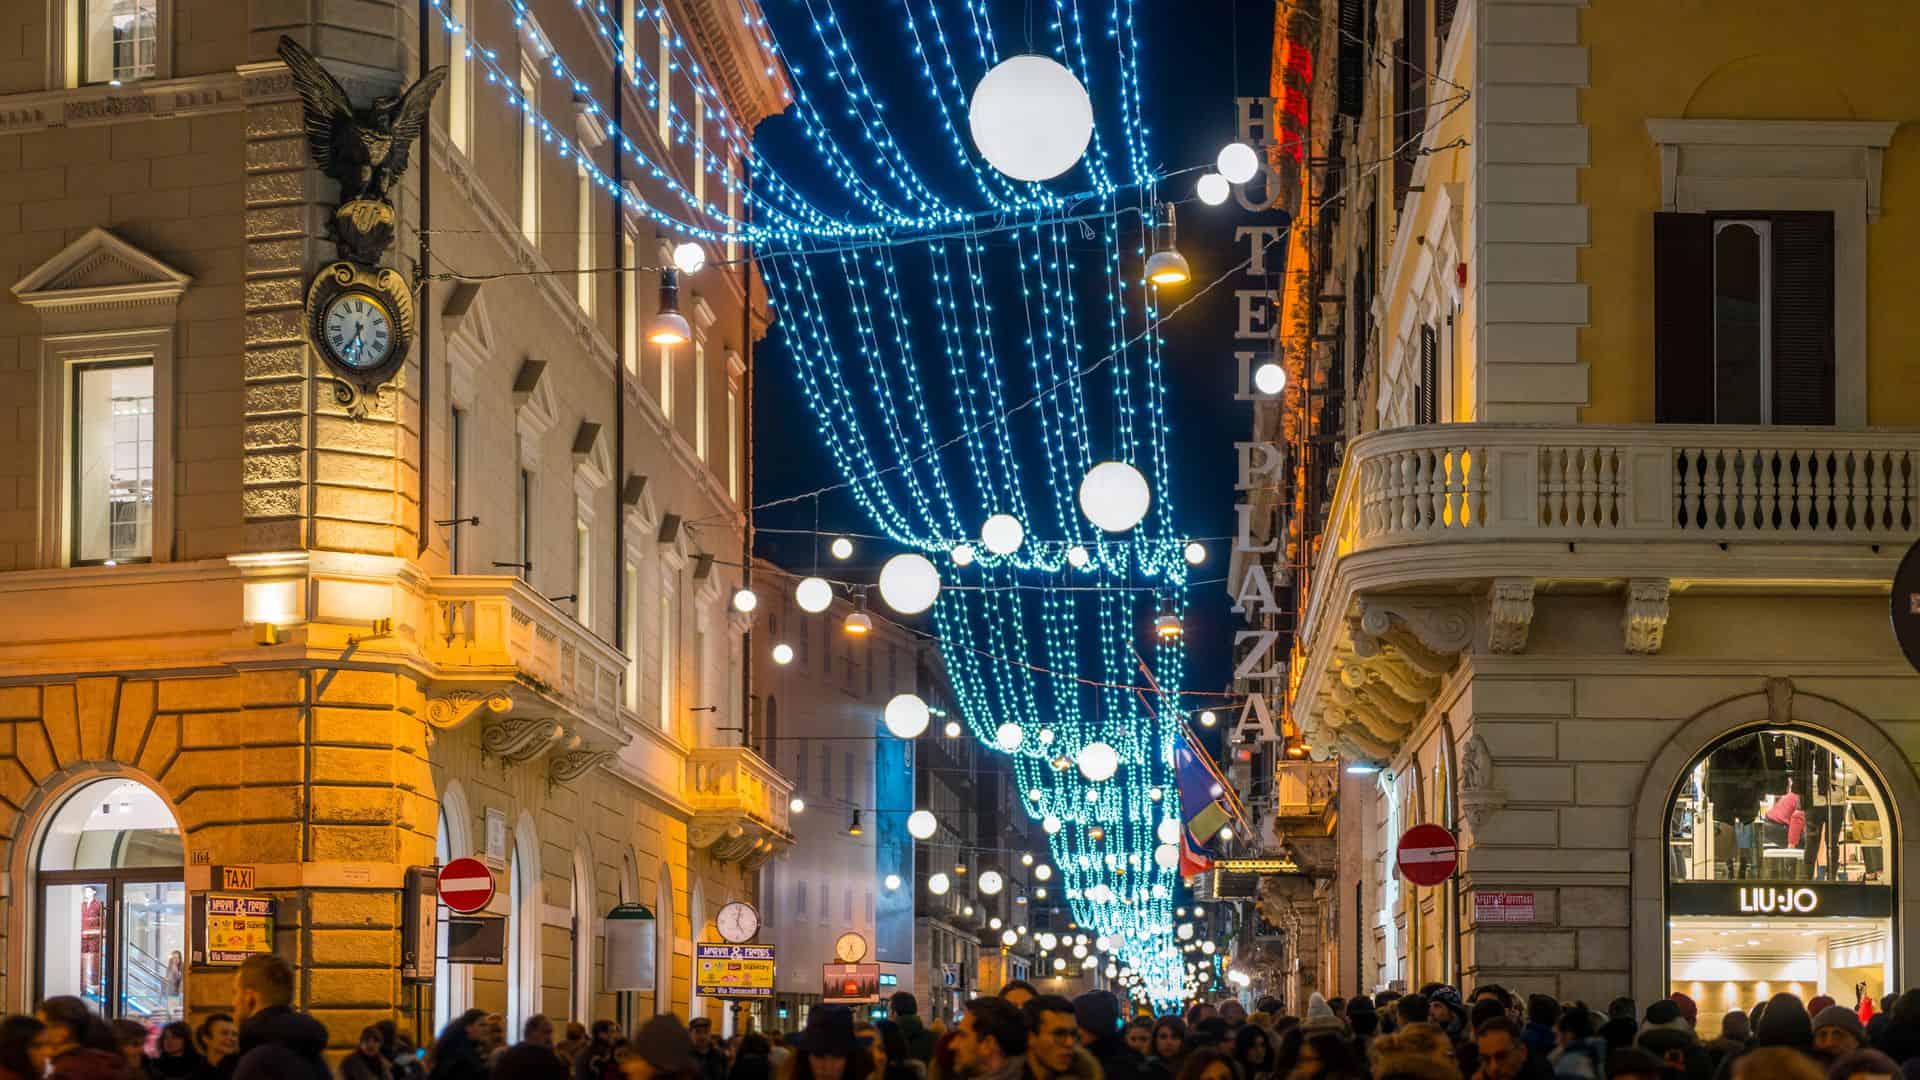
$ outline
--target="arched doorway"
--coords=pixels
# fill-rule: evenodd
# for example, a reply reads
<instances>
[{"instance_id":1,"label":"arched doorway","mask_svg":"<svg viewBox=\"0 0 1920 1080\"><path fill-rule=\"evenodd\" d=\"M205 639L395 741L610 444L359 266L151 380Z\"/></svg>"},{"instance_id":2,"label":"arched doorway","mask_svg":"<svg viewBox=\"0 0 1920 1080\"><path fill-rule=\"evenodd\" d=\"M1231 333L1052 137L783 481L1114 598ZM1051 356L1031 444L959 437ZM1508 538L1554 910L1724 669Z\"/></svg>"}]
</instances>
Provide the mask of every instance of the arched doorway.
<instances>
[{"instance_id":1,"label":"arched doorway","mask_svg":"<svg viewBox=\"0 0 1920 1080\"><path fill-rule=\"evenodd\" d=\"M33 856L36 941L34 1000L65 994L80 997L106 1016L160 1023L183 1018L187 896L184 881L184 846L179 826L166 802L147 785L125 776L90 780L68 793L48 818Z\"/></svg>"},{"instance_id":2,"label":"arched doorway","mask_svg":"<svg viewBox=\"0 0 1920 1080\"><path fill-rule=\"evenodd\" d=\"M1712 1038L1722 1015L1784 990L1808 999L1823 993L1851 1006L1862 993L1878 998L1896 985L1896 821L1882 780L1858 752L1819 729L1789 722L1743 726L1719 737L1692 756L1666 803L1663 850L1668 988L1691 996L1699 1007L1702 1038Z\"/></svg>"}]
</instances>

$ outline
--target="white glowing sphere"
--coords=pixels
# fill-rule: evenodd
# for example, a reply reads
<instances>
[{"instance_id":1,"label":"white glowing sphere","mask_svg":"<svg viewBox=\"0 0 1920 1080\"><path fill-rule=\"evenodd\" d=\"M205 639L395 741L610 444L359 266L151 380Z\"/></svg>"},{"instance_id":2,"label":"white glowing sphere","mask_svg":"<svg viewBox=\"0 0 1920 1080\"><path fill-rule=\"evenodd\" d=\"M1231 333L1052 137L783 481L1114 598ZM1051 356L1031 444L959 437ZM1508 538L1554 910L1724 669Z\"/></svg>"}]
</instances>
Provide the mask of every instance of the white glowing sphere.
<instances>
[{"instance_id":1,"label":"white glowing sphere","mask_svg":"<svg viewBox=\"0 0 1920 1080\"><path fill-rule=\"evenodd\" d=\"M1085 476L1079 490L1079 504L1083 513L1092 523L1106 532L1116 533L1130 531L1143 520L1150 506L1151 494L1146 478L1133 465L1118 461L1106 461L1095 465Z\"/></svg>"},{"instance_id":2,"label":"white glowing sphere","mask_svg":"<svg viewBox=\"0 0 1920 1080\"><path fill-rule=\"evenodd\" d=\"M706 252L700 243L689 241L677 245L672 252L672 260L677 270L688 275L698 273L706 265Z\"/></svg>"},{"instance_id":3,"label":"white glowing sphere","mask_svg":"<svg viewBox=\"0 0 1920 1080\"><path fill-rule=\"evenodd\" d=\"M827 581L818 577L806 577L799 582L795 590L795 602L804 611L810 613L819 613L825 611L831 604L833 595L831 587Z\"/></svg>"},{"instance_id":4,"label":"white glowing sphere","mask_svg":"<svg viewBox=\"0 0 1920 1080\"><path fill-rule=\"evenodd\" d=\"M1022 864L1026 866L1032 866L1035 861L1033 856L1030 852L1022 853L1021 860Z\"/></svg>"},{"instance_id":5,"label":"white glowing sphere","mask_svg":"<svg viewBox=\"0 0 1920 1080\"><path fill-rule=\"evenodd\" d=\"M804 812L806 808L806 804L803 798L799 796L794 796L790 801L790 811L795 814Z\"/></svg>"},{"instance_id":6,"label":"white glowing sphere","mask_svg":"<svg viewBox=\"0 0 1920 1080\"><path fill-rule=\"evenodd\" d=\"M951 561L957 566L965 567L971 565L975 560L976 554L972 544L962 543L954 546L950 551Z\"/></svg>"},{"instance_id":7,"label":"white glowing sphere","mask_svg":"<svg viewBox=\"0 0 1920 1080\"><path fill-rule=\"evenodd\" d=\"M1072 951L1075 958L1079 959L1083 959L1087 956L1088 952L1087 948L1083 945L1076 945Z\"/></svg>"},{"instance_id":8,"label":"white glowing sphere","mask_svg":"<svg viewBox=\"0 0 1920 1080\"><path fill-rule=\"evenodd\" d=\"M1148 798L1153 802L1158 802L1162 800L1163 796L1163 790L1159 786L1155 786L1148 789Z\"/></svg>"},{"instance_id":9,"label":"white glowing sphere","mask_svg":"<svg viewBox=\"0 0 1920 1080\"><path fill-rule=\"evenodd\" d=\"M1217 156L1216 167L1222 178L1231 183L1245 183L1253 179L1260 169L1259 156L1251 146L1240 142L1232 142L1223 147Z\"/></svg>"},{"instance_id":10,"label":"white glowing sphere","mask_svg":"<svg viewBox=\"0 0 1920 1080\"><path fill-rule=\"evenodd\" d=\"M928 891L934 895L944 895L949 891L950 883L948 876L944 873L936 872L928 878L927 885Z\"/></svg>"},{"instance_id":11,"label":"white glowing sphere","mask_svg":"<svg viewBox=\"0 0 1920 1080\"><path fill-rule=\"evenodd\" d=\"M784 643L780 643L775 645L771 651L771 657L775 663L783 666L791 663L795 654L791 645Z\"/></svg>"},{"instance_id":12,"label":"white glowing sphere","mask_svg":"<svg viewBox=\"0 0 1920 1080\"><path fill-rule=\"evenodd\" d=\"M962 733L962 726L956 721L946 721L942 731L946 737L951 738L959 737Z\"/></svg>"},{"instance_id":13,"label":"white glowing sphere","mask_svg":"<svg viewBox=\"0 0 1920 1080\"><path fill-rule=\"evenodd\" d=\"M749 588L741 588L735 592L732 598L732 604L735 610L741 613L752 613L757 607L758 599L756 594Z\"/></svg>"},{"instance_id":14,"label":"white glowing sphere","mask_svg":"<svg viewBox=\"0 0 1920 1080\"><path fill-rule=\"evenodd\" d=\"M1203 204L1210 206L1222 205L1231 195L1231 188L1227 180L1219 173L1206 173L1198 179L1195 190L1196 195Z\"/></svg>"},{"instance_id":15,"label":"white glowing sphere","mask_svg":"<svg viewBox=\"0 0 1920 1080\"><path fill-rule=\"evenodd\" d=\"M1054 970L1059 971L1064 970L1067 965L1065 958L1057 957L1053 959L1052 965Z\"/></svg>"},{"instance_id":16,"label":"white glowing sphere","mask_svg":"<svg viewBox=\"0 0 1920 1080\"><path fill-rule=\"evenodd\" d=\"M884 709L883 717L885 726L890 733L901 739L917 738L927 730L930 720L930 711L925 701L912 693L904 693L891 698Z\"/></svg>"},{"instance_id":17,"label":"white glowing sphere","mask_svg":"<svg viewBox=\"0 0 1920 1080\"><path fill-rule=\"evenodd\" d=\"M1054 733L1051 728L1042 728L1037 735L1039 742L1043 745L1049 745L1054 741L1055 737Z\"/></svg>"},{"instance_id":18,"label":"white glowing sphere","mask_svg":"<svg viewBox=\"0 0 1920 1080\"><path fill-rule=\"evenodd\" d=\"M1259 393L1271 396L1280 394L1286 388L1287 376L1284 367L1278 363L1269 361L1260 365L1254 369L1253 376L1254 387Z\"/></svg>"},{"instance_id":19,"label":"white glowing sphere","mask_svg":"<svg viewBox=\"0 0 1920 1080\"><path fill-rule=\"evenodd\" d=\"M1077 569L1083 569L1090 563L1090 552L1082 545L1076 544L1069 547L1066 552L1066 557L1069 564Z\"/></svg>"},{"instance_id":20,"label":"white glowing sphere","mask_svg":"<svg viewBox=\"0 0 1920 1080\"><path fill-rule=\"evenodd\" d=\"M1204 544L1198 541L1191 541L1184 546L1183 557L1188 564L1194 566L1202 565L1206 561L1208 553Z\"/></svg>"},{"instance_id":21,"label":"white glowing sphere","mask_svg":"<svg viewBox=\"0 0 1920 1080\"><path fill-rule=\"evenodd\" d=\"M1050 951L1058 945L1058 937L1050 932L1039 935L1037 940L1043 950Z\"/></svg>"},{"instance_id":22,"label":"white glowing sphere","mask_svg":"<svg viewBox=\"0 0 1920 1080\"><path fill-rule=\"evenodd\" d=\"M1113 940L1104 934L1095 939L1095 947L1102 951L1110 951L1113 947Z\"/></svg>"},{"instance_id":23,"label":"white glowing sphere","mask_svg":"<svg viewBox=\"0 0 1920 1080\"><path fill-rule=\"evenodd\" d=\"M1104 967L1104 973L1107 978L1112 979L1117 977L1117 967L1110 963Z\"/></svg>"},{"instance_id":24,"label":"white glowing sphere","mask_svg":"<svg viewBox=\"0 0 1920 1080\"><path fill-rule=\"evenodd\" d=\"M1156 847L1154 854L1155 864L1160 868L1166 870L1175 870L1178 866L1180 858L1179 848L1174 844L1161 844Z\"/></svg>"},{"instance_id":25,"label":"white glowing sphere","mask_svg":"<svg viewBox=\"0 0 1920 1080\"><path fill-rule=\"evenodd\" d=\"M1193 924L1189 923L1183 923L1177 928L1176 935L1178 939L1183 941L1192 939L1195 932Z\"/></svg>"},{"instance_id":26,"label":"white glowing sphere","mask_svg":"<svg viewBox=\"0 0 1920 1080\"><path fill-rule=\"evenodd\" d=\"M1230 826L1223 826L1216 835L1223 841L1232 841L1234 834Z\"/></svg>"},{"instance_id":27,"label":"white glowing sphere","mask_svg":"<svg viewBox=\"0 0 1920 1080\"><path fill-rule=\"evenodd\" d=\"M887 874L883 882L885 888L889 891L897 890L900 886L902 882L898 874Z\"/></svg>"},{"instance_id":28,"label":"white glowing sphere","mask_svg":"<svg viewBox=\"0 0 1920 1080\"><path fill-rule=\"evenodd\" d=\"M1076 756L1075 762L1083 776L1088 780L1095 783L1103 782L1111 778L1117 770L1119 762L1117 752L1108 744L1096 741L1083 747Z\"/></svg>"},{"instance_id":29,"label":"white glowing sphere","mask_svg":"<svg viewBox=\"0 0 1920 1080\"><path fill-rule=\"evenodd\" d=\"M906 822L907 831L916 839L924 841L931 838L937 831L938 825L934 814L928 810L922 809L915 811L908 815Z\"/></svg>"},{"instance_id":30,"label":"white glowing sphere","mask_svg":"<svg viewBox=\"0 0 1920 1080\"><path fill-rule=\"evenodd\" d=\"M1004 751L1011 752L1018 750L1024 739L1024 731L1017 723L1007 722L998 727L995 734L995 744Z\"/></svg>"},{"instance_id":31,"label":"white glowing sphere","mask_svg":"<svg viewBox=\"0 0 1920 1080\"><path fill-rule=\"evenodd\" d=\"M998 871L988 870L980 874L978 878L978 887L981 893L988 896L997 895L1004 886L1004 879Z\"/></svg>"},{"instance_id":32,"label":"white glowing sphere","mask_svg":"<svg viewBox=\"0 0 1920 1080\"><path fill-rule=\"evenodd\" d=\"M1009 929L1002 933L1001 938L1003 944L1010 947L1018 943L1019 937L1016 931Z\"/></svg>"},{"instance_id":33,"label":"white glowing sphere","mask_svg":"<svg viewBox=\"0 0 1920 1080\"><path fill-rule=\"evenodd\" d=\"M988 927L997 930L1004 926L1002 918L995 916L989 919Z\"/></svg>"},{"instance_id":34,"label":"white glowing sphere","mask_svg":"<svg viewBox=\"0 0 1920 1080\"><path fill-rule=\"evenodd\" d=\"M922 613L929 609L937 599L940 589L939 575L931 561L916 553L904 553L892 557L883 564L878 579L878 587L882 600L899 613L909 615Z\"/></svg>"},{"instance_id":35,"label":"white glowing sphere","mask_svg":"<svg viewBox=\"0 0 1920 1080\"><path fill-rule=\"evenodd\" d=\"M1218 719L1217 714L1212 710L1203 710L1199 717L1199 721L1202 726L1210 728L1216 726Z\"/></svg>"},{"instance_id":36,"label":"white glowing sphere","mask_svg":"<svg viewBox=\"0 0 1920 1080\"><path fill-rule=\"evenodd\" d=\"M1179 843L1180 835L1180 826L1178 821L1172 818L1166 818L1159 822L1156 828L1156 838L1163 844L1174 845Z\"/></svg>"},{"instance_id":37,"label":"white glowing sphere","mask_svg":"<svg viewBox=\"0 0 1920 1080\"><path fill-rule=\"evenodd\" d=\"M836 560L845 560L851 557L854 550L852 542L849 538L839 537L832 541L829 551Z\"/></svg>"},{"instance_id":38,"label":"white glowing sphere","mask_svg":"<svg viewBox=\"0 0 1920 1080\"><path fill-rule=\"evenodd\" d=\"M1051 813L1042 818L1042 827L1044 832L1049 835L1057 834L1060 830L1062 826L1059 818Z\"/></svg>"},{"instance_id":39,"label":"white glowing sphere","mask_svg":"<svg viewBox=\"0 0 1920 1080\"><path fill-rule=\"evenodd\" d=\"M1033 873L1036 880L1044 882L1050 880L1053 875L1053 870L1048 864L1041 864L1036 866Z\"/></svg>"},{"instance_id":40,"label":"white glowing sphere","mask_svg":"<svg viewBox=\"0 0 1920 1080\"><path fill-rule=\"evenodd\" d=\"M1083 158L1093 132L1093 109L1086 89L1069 69L1048 57L1029 53L1012 56L991 68L975 87L969 106L969 127L976 150L994 167L1011 178L1024 181L1047 181L1068 171Z\"/></svg>"},{"instance_id":41,"label":"white glowing sphere","mask_svg":"<svg viewBox=\"0 0 1920 1080\"><path fill-rule=\"evenodd\" d=\"M1203 954L1212 955L1216 950L1216 944L1210 939L1202 942L1200 947Z\"/></svg>"},{"instance_id":42,"label":"white glowing sphere","mask_svg":"<svg viewBox=\"0 0 1920 1080\"><path fill-rule=\"evenodd\" d=\"M1044 798L1044 793L1038 788L1029 788L1026 794L1029 801L1038 802ZM1028 863L1030 865L1031 856L1027 855Z\"/></svg>"},{"instance_id":43,"label":"white glowing sphere","mask_svg":"<svg viewBox=\"0 0 1920 1080\"><path fill-rule=\"evenodd\" d=\"M1024 527L1018 519L1009 514L1000 513L989 516L983 524L981 532L982 543L990 552L1000 555L1009 555L1017 551L1024 541Z\"/></svg>"}]
</instances>

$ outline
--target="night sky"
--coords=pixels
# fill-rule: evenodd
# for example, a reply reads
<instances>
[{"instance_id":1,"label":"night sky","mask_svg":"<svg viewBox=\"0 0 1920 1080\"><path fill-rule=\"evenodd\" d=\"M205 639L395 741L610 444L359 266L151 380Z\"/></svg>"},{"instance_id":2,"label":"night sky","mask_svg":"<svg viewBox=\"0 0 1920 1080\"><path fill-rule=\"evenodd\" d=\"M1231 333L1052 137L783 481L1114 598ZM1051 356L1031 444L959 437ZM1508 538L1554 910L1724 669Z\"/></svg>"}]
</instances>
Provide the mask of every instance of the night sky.
<instances>
[{"instance_id":1,"label":"night sky","mask_svg":"<svg viewBox=\"0 0 1920 1080\"><path fill-rule=\"evenodd\" d=\"M1222 583L1233 520L1234 441L1251 431L1251 405L1233 400L1234 301L1230 285L1224 284L1164 325L1173 482L1179 493L1177 524L1189 536L1209 537L1210 560L1194 574L1187 626L1190 688L1220 690L1228 679L1234 618ZM1265 94L1273 15L1272 0L1136 0L1143 67L1142 100L1152 150L1162 173L1210 163L1219 147L1233 138L1234 94ZM837 9L877 100L889 103L889 127L930 182L950 181L956 201L979 204L936 124L904 114L927 100L901 0L847 0ZM781 328L777 328L756 350L754 502L761 505L841 480L807 406ZM1248 216L1230 202L1215 209L1194 203L1180 207L1180 247L1192 265L1194 287L1207 283L1246 253L1231 244L1232 224ZM812 500L757 512L758 554L803 571L816 559L813 539L772 530L813 528L816 505ZM803 0L767 0L765 7L785 51L811 89L818 81L806 66L818 53ZM795 136L799 125L784 117L763 122L756 139L776 165L816 160ZM992 10L1003 51L1016 47L1029 6L1038 21L1054 9L1046 0L993 0ZM844 490L817 500L823 531L878 532ZM871 541L852 563L833 567L842 576L870 579L891 549ZM1165 181L1162 198L1189 200L1195 173ZM939 0L942 18L956 17L963 5ZM1095 2L1082 14L1104 18L1104 5ZM914 10L924 13L930 0L913 0ZM1078 170L1055 183L1069 186ZM1036 41L1044 41L1044 28L1036 23Z\"/></svg>"}]
</instances>

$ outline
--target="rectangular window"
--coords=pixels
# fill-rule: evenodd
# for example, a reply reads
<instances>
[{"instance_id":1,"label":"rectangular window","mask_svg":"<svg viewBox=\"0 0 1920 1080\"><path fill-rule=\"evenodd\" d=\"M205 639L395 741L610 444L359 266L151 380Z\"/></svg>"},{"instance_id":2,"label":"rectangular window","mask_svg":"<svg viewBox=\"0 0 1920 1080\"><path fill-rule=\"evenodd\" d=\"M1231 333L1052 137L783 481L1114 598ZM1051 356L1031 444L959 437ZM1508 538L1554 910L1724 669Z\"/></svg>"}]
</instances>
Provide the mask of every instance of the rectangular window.
<instances>
[{"instance_id":1,"label":"rectangular window","mask_svg":"<svg viewBox=\"0 0 1920 1080\"><path fill-rule=\"evenodd\" d=\"M673 420L674 406L674 370L672 350L668 347L662 346L659 351L659 405L664 416L669 420Z\"/></svg>"},{"instance_id":2,"label":"rectangular window","mask_svg":"<svg viewBox=\"0 0 1920 1080\"><path fill-rule=\"evenodd\" d=\"M449 39L449 77L446 89L448 101L449 135L454 145L464 153L470 153L471 123L471 109L468 65L470 60L467 54L469 42L468 24L470 0L450 0L449 10L453 25Z\"/></svg>"},{"instance_id":3,"label":"rectangular window","mask_svg":"<svg viewBox=\"0 0 1920 1080\"><path fill-rule=\"evenodd\" d=\"M730 162L727 169L727 182L726 211L729 222L737 223L740 219L739 209L740 199L740 177ZM737 225L728 225L728 238L725 244L725 257L730 263L737 258L738 242L734 237L737 230Z\"/></svg>"},{"instance_id":4,"label":"rectangular window","mask_svg":"<svg viewBox=\"0 0 1920 1080\"><path fill-rule=\"evenodd\" d=\"M1834 422L1835 382L1833 213L1829 212L1745 212L1721 214L1665 213L1655 214L1655 420L1670 423L1829 425Z\"/></svg>"},{"instance_id":5,"label":"rectangular window","mask_svg":"<svg viewBox=\"0 0 1920 1080\"><path fill-rule=\"evenodd\" d=\"M808 773L809 755L805 746L797 744L795 750L795 769L794 776L795 790L801 792L808 791Z\"/></svg>"},{"instance_id":6,"label":"rectangular window","mask_svg":"<svg viewBox=\"0 0 1920 1080\"><path fill-rule=\"evenodd\" d=\"M693 107L693 190L696 206L704 206L706 150L704 144L705 125L704 121L705 105L696 86Z\"/></svg>"},{"instance_id":7,"label":"rectangular window","mask_svg":"<svg viewBox=\"0 0 1920 1080\"><path fill-rule=\"evenodd\" d=\"M804 916L808 913L808 884L803 880L796 883L796 914Z\"/></svg>"},{"instance_id":8,"label":"rectangular window","mask_svg":"<svg viewBox=\"0 0 1920 1080\"><path fill-rule=\"evenodd\" d=\"M80 12L82 75L83 83L119 83L156 77L158 70L159 0L82 0Z\"/></svg>"},{"instance_id":9,"label":"rectangular window","mask_svg":"<svg viewBox=\"0 0 1920 1080\"><path fill-rule=\"evenodd\" d=\"M694 372L694 438L696 454L702 462L708 460L707 368L704 349L704 342L697 340L692 345Z\"/></svg>"},{"instance_id":10,"label":"rectangular window","mask_svg":"<svg viewBox=\"0 0 1920 1080\"><path fill-rule=\"evenodd\" d=\"M622 324L621 330L627 373L637 377L641 342L638 332L638 300L636 284L637 277L635 245L631 236L623 233L622 240L623 265L625 269L621 276L621 287L623 291Z\"/></svg>"},{"instance_id":11,"label":"rectangular window","mask_svg":"<svg viewBox=\"0 0 1920 1080\"><path fill-rule=\"evenodd\" d=\"M629 560L624 567L623 621L624 625L626 660L626 676L625 699L627 709L638 712L639 707L639 629L638 620L639 602L638 593L639 575L638 566Z\"/></svg>"},{"instance_id":12,"label":"rectangular window","mask_svg":"<svg viewBox=\"0 0 1920 1080\"><path fill-rule=\"evenodd\" d=\"M1393 136L1394 142L1393 188L1396 208L1403 204L1408 190L1426 122L1426 76L1428 39L1426 26L1427 0L1403 0L1402 39L1395 44L1396 63L1392 72L1395 80Z\"/></svg>"},{"instance_id":13,"label":"rectangular window","mask_svg":"<svg viewBox=\"0 0 1920 1080\"><path fill-rule=\"evenodd\" d=\"M576 518L575 574L575 619L582 625L591 629L591 528L586 520Z\"/></svg>"},{"instance_id":14,"label":"rectangular window","mask_svg":"<svg viewBox=\"0 0 1920 1080\"><path fill-rule=\"evenodd\" d=\"M1433 424L1438 422L1439 377L1438 337L1436 328L1430 324L1424 324L1419 327L1418 383L1415 390L1414 412L1414 424Z\"/></svg>"},{"instance_id":15,"label":"rectangular window","mask_svg":"<svg viewBox=\"0 0 1920 1080\"><path fill-rule=\"evenodd\" d=\"M657 132L662 144L671 148L672 142L671 116L672 112L671 99L673 62L672 53L673 32L663 4L658 10L658 62L656 68L657 116Z\"/></svg>"},{"instance_id":16,"label":"rectangular window","mask_svg":"<svg viewBox=\"0 0 1920 1080\"><path fill-rule=\"evenodd\" d=\"M853 892L851 886L845 886L843 890L843 923L851 924L853 917Z\"/></svg>"},{"instance_id":17,"label":"rectangular window","mask_svg":"<svg viewBox=\"0 0 1920 1080\"><path fill-rule=\"evenodd\" d=\"M819 884L818 895L818 909L820 920L823 925L827 924L831 918L829 888L829 884L823 881Z\"/></svg>"},{"instance_id":18,"label":"rectangular window","mask_svg":"<svg viewBox=\"0 0 1920 1080\"><path fill-rule=\"evenodd\" d=\"M679 630L674 591L663 591L660 606L660 645L662 659L660 677L660 725L662 730L671 734L673 730L673 704L674 688L677 681L677 641Z\"/></svg>"},{"instance_id":19,"label":"rectangular window","mask_svg":"<svg viewBox=\"0 0 1920 1080\"><path fill-rule=\"evenodd\" d=\"M822 746L820 755L821 767L821 793L824 798L832 798L832 758L830 749Z\"/></svg>"},{"instance_id":20,"label":"rectangular window","mask_svg":"<svg viewBox=\"0 0 1920 1080\"><path fill-rule=\"evenodd\" d=\"M726 435L727 441L726 464L728 497L737 503L740 498L739 441L740 414L739 387L730 381L726 401Z\"/></svg>"},{"instance_id":21,"label":"rectangular window","mask_svg":"<svg viewBox=\"0 0 1920 1080\"><path fill-rule=\"evenodd\" d=\"M464 516L467 427L467 412L456 406L450 410L449 446L450 503L455 524L449 531L449 566L452 573L461 573L462 540L464 525L457 520Z\"/></svg>"},{"instance_id":22,"label":"rectangular window","mask_svg":"<svg viewBox=\"0 0 1920 1080\"><path fill-rule=\"evenodd\" d=\"M524 238L537 249L539 245L539 135L536 125L538 110L538 75L531 56L523 56L519 80L519 95L522 100L520 152L520 225Z\"/></svg>"},{"instance_id":23,"label":"rectangular window","mask_svg":"<svg viewBox=\"0 0 1920 1080\"><path fill-rule=\"evenodd\" d=\"M149 560L152 555L154 476L154 368L151 360L89 364L75 367L72 394L71 506L72 562L77 565Z\"/></svg>"},{"instance_id":24,"label":"rectangular window","mask_svg":"<svg viewBox=\"0 0 1920 1080\"><path fill-rule=\"evenodd\" d=\"M583 162L576 160L577 186L576 190L577 200L576 289L580 308L591 318L595 311L593 261L594 245L593 182Z\"/></svg>"},{"instance_id":25,"label":"rectangular window","mask_svg":"<svg viewBox=\"0 0 1920 1080\"><path fill-rule=\"evenodd\" d=\"M522 468L519 473L517 496L517 508L519 539L519 549L517 560L520 564L519 573L523 580L530 580L533 546L533 493L534 479L532 470Z\"/></svg>"}]
</instances>

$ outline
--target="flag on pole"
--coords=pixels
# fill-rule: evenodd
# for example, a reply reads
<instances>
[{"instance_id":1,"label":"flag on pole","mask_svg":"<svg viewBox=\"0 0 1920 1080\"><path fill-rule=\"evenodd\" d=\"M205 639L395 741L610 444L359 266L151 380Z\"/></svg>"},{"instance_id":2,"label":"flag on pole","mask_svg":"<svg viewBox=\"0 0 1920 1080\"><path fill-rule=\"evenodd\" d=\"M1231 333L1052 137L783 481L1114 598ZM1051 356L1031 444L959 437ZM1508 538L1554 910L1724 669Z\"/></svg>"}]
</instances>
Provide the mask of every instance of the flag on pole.
<instances>
[{"instance_id":1,"label":"flag on pole","mask_svg":"<svg viewBox=\"0 0 1920 1080\"><path fill-rule=\"evenodd\" d=\"M1213 860L1206 843L1233 819L1225 799L1226 783L1182 734L1174 746L1174 771L1182 822L1181 871L1184 878L1210 869Z\"/></svg>"}]
</instances>

